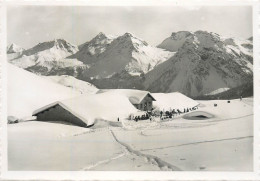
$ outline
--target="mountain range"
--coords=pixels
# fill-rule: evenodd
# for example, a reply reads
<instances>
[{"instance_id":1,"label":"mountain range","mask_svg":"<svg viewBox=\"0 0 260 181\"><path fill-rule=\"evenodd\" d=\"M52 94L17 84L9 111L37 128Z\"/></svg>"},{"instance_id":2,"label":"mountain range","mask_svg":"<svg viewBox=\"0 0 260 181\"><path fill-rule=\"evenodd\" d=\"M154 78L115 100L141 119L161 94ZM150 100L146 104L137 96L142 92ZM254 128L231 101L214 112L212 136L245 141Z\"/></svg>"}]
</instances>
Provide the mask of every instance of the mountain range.
<instances>
[{"instance_id":1,"label":"mountain range","mask_svg":"<svg viewBox=\"0 0 260 181\"><path fill-rule=\"evenodd\" d=\"M111 36L100 33L91 40L78 46L76 46L62 39L56 39L52 41L40 43L32 48L26 50L14 44L7 48L8 59L10 63L27 70L40 75L51 76L68 75L91 83L100 88L129 88L144 89L153 92L172 92L179 91L186 95L193 97L207 95L217 90L226 90L237 87L252 81L253 77L253 41L252 37L246 40L242 40L233 38L225 38L215 33L203 31L190 32L186 31L174 32L157 46L151 46L145 41L128 32L119 36Z\"/></svg>"}]
</instances>

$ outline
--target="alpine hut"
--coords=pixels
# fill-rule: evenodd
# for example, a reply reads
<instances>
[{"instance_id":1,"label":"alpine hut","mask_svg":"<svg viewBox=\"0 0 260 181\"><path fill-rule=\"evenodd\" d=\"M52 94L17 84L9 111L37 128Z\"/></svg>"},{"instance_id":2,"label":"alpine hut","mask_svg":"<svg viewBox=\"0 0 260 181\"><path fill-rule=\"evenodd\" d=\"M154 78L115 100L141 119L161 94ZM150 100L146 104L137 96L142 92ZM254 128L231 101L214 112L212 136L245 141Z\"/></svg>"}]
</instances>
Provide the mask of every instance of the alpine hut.
<instances>
[{"instance_id":1,"label":"alpine hut","mask_svg":"<svg viewBox=\"0 0 260 181\"><path fill-rule=\"evenodd\" d=\"M97 94L99 94L107 92L112 92L118 95L121 95L127 97L131 103L135 106L135 108L140 110L143 111L151 111L153 107L153 101L156 101L154 97L149 93L151 92L139 90L133 89L102 89L97 92Z\"/></svg>"},{"instance_id":2,"label":"alpine hut","mask_svg":"<svg viewBox=\"0 0 260 181\"><path fill-rule=\"evenodd\" d=\"M134 114L138 111L134 105L133 105L124 91L120 93L116 91L103 91L105 92L92 95L87 94L70 99L60 101L52 103L34 111L32 116L36 116L38 121L60 121L69 122L76 125L84 127L92 127L98 120L117 121L120 117L120 120L129 117L130 114ZM134 96L133 98L130 100L134 100ZM136 100L137 104L139 100Z\"/></svg>"}]
</instances>

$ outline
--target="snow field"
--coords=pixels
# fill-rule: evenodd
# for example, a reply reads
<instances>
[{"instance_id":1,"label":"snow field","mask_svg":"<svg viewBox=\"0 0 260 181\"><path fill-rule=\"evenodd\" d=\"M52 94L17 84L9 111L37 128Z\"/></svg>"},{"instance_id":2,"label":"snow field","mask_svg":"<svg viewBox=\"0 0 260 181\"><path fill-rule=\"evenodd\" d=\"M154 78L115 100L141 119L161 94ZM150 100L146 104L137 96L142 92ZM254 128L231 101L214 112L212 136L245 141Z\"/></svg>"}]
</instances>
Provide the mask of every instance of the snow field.
<instances>
[{"instance_id":1,"label":"snow field","mask_svg":"<svg viewBox=\"0 0 260 181\"><path fill-rule=\"evenodd\" d=\"M89 129L76 126L45 122L40 122L34 121L18 124L8 125L8 162L9 170L17 170L44 171L42 170L51 171L73 171L82 170L88 165L95 165L98 161L105 160L120 155L122 152L121 148L113 138L110 132L106 128L101 132L93 132L90 134L82 134L78 136L71 136L71 135L82 132L88 132Z\"/></svg>"},{"instance_id":2,"label":"snow field","mask_svg":"<svg viewBox=\"0 0 260 181\"><path fill-rule=\"evenodd\" d=\"M140 151L141 153L153 155L167 161L168 163L176 166L182 170L191 171L199 170L224 171L251 171L253 168L253 121L252 108L246 108L237 115L239 116L235 116L235 112L246 104L238 100L232 101L235 111L227 111L226 101L218 101L219 107L212 111L213 107L208 107L216 101L208 101L202 110L207 110L212 113L215 113L215 118L204 120L188 120L180 118L169 122L162 122L161 125L156 128L152 127L146 127L146 128L139 126L140 129L127 131L117 130L114 133L118 139L129 145L134 149ZM246 100L250 103L250 98ZM224 112L227 114L219 115ZM221 104L223 108L219 108Z\"/></svg>"},{"instance_id":3,"label":"snow field","mask_svg":"<svg viewBox=\"0 0 260 181\"><path fill-rule=\"evenodd\" d=\"M232 100L227 104L227 100L195 101L179 93L165 94L151 94L158 100L153 103L161 109L174 109L173 105L186 108L199 105L198 113L205 112L214 116L204 120L190 120L182 118L183 115L192 116L195 111L162 121L157 117L151 122L147 120L135 122L126 120L127 114L137 111L129 101L126 95L118 95L117 91L108 91L96 96L81 96L76 99L80 112L86 113L84 106L87 101L91 113L86 115L93 121L97 119L115 121L120 114L121 127L105 121L97 124L96 128L90 129L65 124L56 120L49 122L32 121L8 125L8 156L9 170L185 170L194 171L198 170L205 171L209 170L220 171L250 171L253 167L252 160L253 145L253 98L245 98L241 100ZM80 91L73 90L10 65L8 65L8 104L8 115L20 118L31 115L33 111L52 102L65 99L66 104L75 106L75 98L67 99L81 95ZM98 110L94 106L97 102L101 103ZM100 109L108 111L100 113Z\"/></svg>"}]
</instances>

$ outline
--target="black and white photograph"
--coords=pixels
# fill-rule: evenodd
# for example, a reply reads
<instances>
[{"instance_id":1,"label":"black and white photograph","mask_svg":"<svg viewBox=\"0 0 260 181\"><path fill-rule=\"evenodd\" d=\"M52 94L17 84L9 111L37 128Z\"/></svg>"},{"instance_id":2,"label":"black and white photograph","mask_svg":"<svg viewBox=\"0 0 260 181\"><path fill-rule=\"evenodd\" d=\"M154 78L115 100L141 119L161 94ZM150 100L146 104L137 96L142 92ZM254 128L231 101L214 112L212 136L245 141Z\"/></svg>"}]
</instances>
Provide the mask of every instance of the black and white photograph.
<instances>
[{"instance_id":1,"label":"black and white photograph","mask_svg":"<svg viewBox=\"0 0 260 181\"><path fill-rule=\"evenodd\" d=\"M226 5L144 6L134 6L42 5L10 5L6 7L6 38L7 110L6 118L7 130L7 171L154 171L179 172L187 171L198 172L254 172L254 166L254 54L253 5Z\"/></svg>"}]
</instances>

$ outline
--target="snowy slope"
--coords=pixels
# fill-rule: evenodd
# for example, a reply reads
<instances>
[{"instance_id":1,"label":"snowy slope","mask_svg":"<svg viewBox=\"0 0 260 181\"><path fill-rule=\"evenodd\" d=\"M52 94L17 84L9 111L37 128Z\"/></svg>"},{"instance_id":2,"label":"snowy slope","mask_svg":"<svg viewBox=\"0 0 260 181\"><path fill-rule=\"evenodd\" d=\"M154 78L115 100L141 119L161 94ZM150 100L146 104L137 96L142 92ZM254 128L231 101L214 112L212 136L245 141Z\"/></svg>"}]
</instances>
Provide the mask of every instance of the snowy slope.
<instances>
[{"instance_id":1,"label":"snowy slope","mask_svg":"<svg viewBox=\"0 0 260 181\"><path fill-rule=\"evenodd\" d=\"M16 53L24 51L25 49L13 43L7 47L7 54Z\"/></svg>"},{"instance_id":2,"label":"snowy slope","mask_svg":"<svg viewBox=\"0 0 260 181\"><path fill-rule=\"evenodd\" d=\"M238 40L230 41L214 33L210 33L203 31L198 31L194 33L188 32L181 32L173 33L173 37L167 39L167 44L164 42L158 46L168 50L178 50L176 54L171 58L158 66L153 70L147 73L145 77L145 86L149 91L156 92L171 92L178 91L185 94L185 95L194 96L202 95L224 87L230 88L238 86L252 79L253 73L253 68L252 47L249 40L243 40L245 41Z\"/></svg>"},{"instance_id":3,"label":"snowy slope","mask_svg":"<svg viewBox=\"0 0 260 181\"><path fill-rule=\"evenodd\" d=\"M17 52L15 53L8 53L7 55L7 59L10 63L10 61L19 57L22 55L22 52Z\"/></svg>"},{"instance_id":4,"label":"snowy slope","mask_svg":"<svg viewBox=\"0 0 260 181\"><path fill-rule=\"evenodd\" d=\"M46 78L52 81L65 86L73 89L78 91L82 93L95 93L99 90L95 86L87 82L79 80L71 76L66 75L63 75L59 76L47 76L43 77Z\"/></svg>"},{"instance_id":5,"label":"snowy slope","mask_svg":"<svg viewBox=\"0 0 260 181\"><path fill-rule=\"evenodd\" d=\"M100 78L109 77L116 73L121 73L119 72L126 71L132 75L139 75L142 73L146 73L151 70L157 65L165 61L170 57L174 55L174 53L157 48L149 45L144 41L136 37L130 33L125 33L124 35L120 36L115 39L106 47L105 51L98 56L98 60L96 60L96 64L90 67L86 73L91 77Z\"/></svg>"},{"instance_id":6,"label":"snowy slope","mask_svg":"<svg viewBox=\"0 0 260 181\"><path fill-rule=\"evenodd\" d=\"M32 115L32 112L40 107L58 100L70 98L75 96L80 95L80 92L76 91L40 77L32 73L26 71L20 68L18 68L8 63L7 69L8 67L8 85L7 89L8 105L8 116L15 116L19 118L30 116Z\"/></svg>"}]
</instances>

